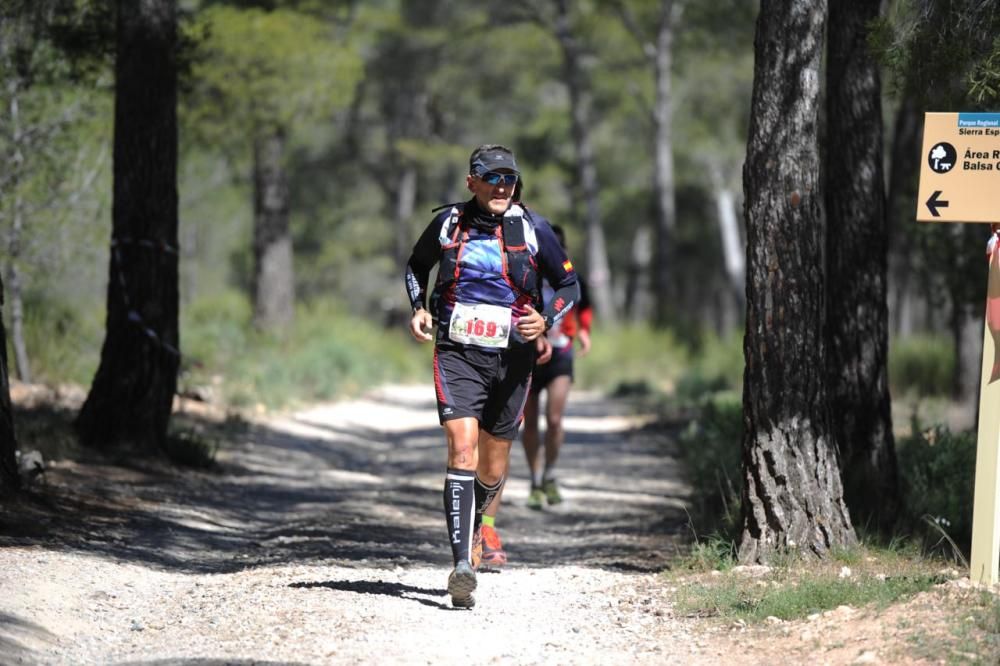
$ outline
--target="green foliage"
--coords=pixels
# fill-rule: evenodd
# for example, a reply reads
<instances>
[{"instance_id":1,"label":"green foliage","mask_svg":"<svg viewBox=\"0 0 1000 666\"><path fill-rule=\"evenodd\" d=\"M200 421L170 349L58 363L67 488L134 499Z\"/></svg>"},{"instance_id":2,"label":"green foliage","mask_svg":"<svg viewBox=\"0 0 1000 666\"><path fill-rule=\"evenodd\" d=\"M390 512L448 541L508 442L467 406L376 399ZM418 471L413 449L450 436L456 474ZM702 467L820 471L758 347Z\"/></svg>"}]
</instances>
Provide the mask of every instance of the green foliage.
<instances>
[{"instance_id":1,"label":"green foliage","mask_svg":"<svg viewBox=\"0 0 1000 666\"><path fill-rule=\"evenodd\" d=\"M0 117L0 158L7 167L0 176L0 233L3 239L1 266L6 276L16 266L26 301L31 298L56 307L55 327L66 323L61 303L73 303L84 289L102 284L94 277L99 270L106 279L107 223L99 228L97 216L110 199L109 184L111 111L108 71L97 68L82 86L76 78L75 68L53 36L56 31L67 40L85 7L63 2L50 1L33 3L19 2L4 7L0 21ZM51 343L39 363L53 370ZM32 314L25 304L34 326L46 311ZM100 307L75 306L71 309L80 312ZM38 334L38 343L47 344L45 332ZM104 251L95 250L99 237ZM13 297L8 283L7 301ZM30 357L36 353L27 345Z\"/></svg>"},{"instance_id":2,"label":"green foliage","mask_svg":"<svg viewBox=\"0 0 1000 666\"><path fill-rule=\"evenodd\" d=\"M987 635L988 648L992 648L986 654L1000 654L1000 596L981 589L978 593L979 608L976 617L977 624Z\"/></svg>"},{"instance_id":3,"label":"green foliage","mask_svg":"<svg viewBox=\"0 0 1000 666\"><path fill-rule=\"evenodd\" d=\"M716 534L703 539L697 539L693 544L689 552L680 562L676 568L680 571L706 572L715 571L727 571L736 566L736 546L735 542Z\"/></svg>"},{"instance_id":4,"label":"green foliage","mask_svg":"<svg viewBox=\"0 0 1000 666\"><path fill-rule=\"evenodd\" d=\"M319 302L298 308L295 331L283 339L254 332L250 324L249 306L241 296L229 293L194 304L183 316L182 337L185 353L182 387L217 386L227 404L246 407L259 405L274 407L353 394L381 382L423 379L429 367L429 350L414 349L403 329L388 331L354 315L339 305Z\"/></svg>"},{"instance_id":5,"label":"green foliage","mask_svg":"<svg viewBox=\"0 0 1000 666\"><path fill-rule=\"evenodd\" d=\"M713 394L703 399L699 412L679 437L680 453L692 491L689 503L692 528L696 534L715 534L719 538L732 540L738 536L739 521L741 517L743 415L741 395L731 391Z\"/></svg>"},{"instance_id":6,"label":"green foliage","mask_svg":"<svg viewBox=\"0 0 1000 666\"><path fill-rule=\"evenodd\" d=\"M25 300L25 345L31 356L31 368L35 381L56 384L66 382L87 385L96 371L103 334L103 310L84 311L63 299L42 292L32 291ZM10 347L11 341L8 335L8 358L13 358Z\"/></svg>"},{"instance_id":7,"label":"green foliage","mask_svg":"<svg viewBox=\"0 0 1000 666\"><path fill-rule=\"evenodd\" d=\"M181 336L184 368L207 366L222 369L230 367L251 352L249 346L252 342L251 326L252 308L244 295L229 291L199 300L181 311Z\"/></svg>"},{"instance_id":8,"label":"green foliage","mask_svg":"<svg viewBox=\"0 0 1000 666\"><path fill-rule=\"evenodd\" d=\"M164 453L175 464L186 467L209 470L217 468L215 460L220 444L219 439L210 439L192 429L179 430L169 433L164 448Z\"/></svg>"},{"instance_id":9,"label":"green foliage","mask_svg":"<svg viewBox=\"0 0 1000 666\"><path fill-rule=\"evenodd\" d=\"M944 426L940 425L924 429L915 416L911 428L913 435L897 440L897 454L903 498L901 506L905 512L901 526L920 536L927 545L940 552L948 553L951 549L947 539L941 535L942 530L967 552L971 539L971 527L976 446L976 435L971 432L953 433ZM925 517L940 529L929 527L925 521Z\"/></svg>"},{"instance_id":10,"label":"green foliage","mask_svg":"<svg viewBox=\"0 0 1000 666\"><path fill-rule=\"evenodd\" d=\"M716 392L741 391L744 366L742 335L733 334L725 338L706 333L699 338L699 343L676 387L676 396L682 403L692 401L698 405L707 396Z\"/></svg>"},{"instance_id":11,"label":"green foliage","mask_svg":"<svg viewBox=\"0 0 1000 666\"><path fill-rule=\"evenodd\" d=\"M324 21L312 15L289 9L264 10L252 8L241 9L225 5L212 5L199 12L188 28L188 38L198 45L192 72L190 104L183 107L186 127L202 136L245 144L246 136L255 137L277 130L294 128L297 123L314 121L349 103L354 85L361 71L359 55Z\"/></svg>"},{"instance_id":12,"label":"green foliage","mask_svg":"<svg viewBox=\"0 0 1000 666\"><path fill-rule=\"evenodd\" d=\"M465 197L462 177L470 148L489 140L514 146L527 177L526 199L532 207L569 230L574 261L587 270L561 49L549 26L532 20L552 9L531 4L468 4L457 0L354 3L307 0L244 3L195 0L181 3L181 160L179 172L182 310L246 284L251 252L251 185L246 177L247 150L256 131L282 124L288 131L288 168L298 296L302 305L333 295L357 317L381 324L406 305L400 282L401 260L437 204ZM30 39L31 86L25 90L21 110L42 137L17 176L27 218L20 263L27 289L71 302L76 317L105 308L111 187L112 79L108 56L113 50L113 3L102 0L20 0L4 7L5 30L8 16L55 17L50 29L21 31ZM727 1L715 7L689 8L677 34L676 97L677 153L686 194L682 203L684 254L703 269L692 281L704 286L716 271L712 224L698 155L722 156L737 174L743 118L738 111L709 118L705 110L746 108L752 4ZM591 126L614 279L625 273L635 229L650 222L652 161L649 112L653 91L650 63L606 2L573 3L572 13L595 98ZM594 358L581 363L581 384L671 391L688 353L672 338L645 346L646 358L595 345ZM413 212L400 221L399 174L404 167L416 169L417 183ZM185 327L181 346L198 358L210 358L211 339ZM14 192L0 176L0 224L7 228ZM653 3L628 0L646 29L660 8ZM96 361L100 342L86 351ZM710 372L705 386L721 385ZM485 51L486 40L505 46ZM3 65L4 84L13 68Z\"/></svg>"},{"instance_id":13,"label":"green foliage","mask_svg":"<svg viewBox=\"0 0 1000 666\"><path fill-rule=\"evenodd\" d=\"M683 582L678 591L678 609L687 613L756 622L772 617L784 620L793 620L846 605L858 608L872 604L880 608L926 590L943 581L942 576L934 571L935 562L921 558L901 557L897 552L874 550L861 547L847 558L856 564L844 570L839 562L793 562L788 566L768 568L757 575L729 568L725 574L706 581L702 577Z\"/></svg>"},{"instance_id":14,"label":"green foliage","mask_svg":"<svg viewBox=\"0 0 1000 666\"><path fill-rule=\"evenodd\" d=\"M682 597L678 605L684 609L714 610L720 617L759 622L770 616L789 621L844 605L858 607L873 603L883 607L898 600L928 589L940 580L934 576L926 575L914 578L894 578L883 580L872 577L856 580L846 580L831 576L801 580L795 585L768 587L740 584L724 585L699 591L685 587L689 595Z\"/></svg>"},{"instance_id":15,"label":"green foliage","mask_svg":"<svg viewBox=\"0 0 1000 666\"><path fill-rule=\"evenodd\" d=\"M995 83L998 77L996 55L996 35L1000 26L1000 16L991 3L978 0L954 0L947 2L927 2L923 0L904 0L895 4L892 12L871 27L868 44L887 66L897 89L918 98L921 106L939 111L989 110L998 100Z\"/></svg>"},{"instance_id":16,"label":"green foliage","mask_svg":"<svg viewBox=\"0 0 1000 666\"><path fill-rule=\"evenodd\" d=\"M924 111L947 112L993 110L999 98L995 94L997 75L996 36L1000 29L1000 16L993 3L976 0L903 0L892 4L891 12L870 27L869 45L887 67L895 93L920 113ZM966 308L981 308L985 298L986 262L970 249L983 241L983 231L974 225L910 225L899 253L914 284L908 288L924 295L930 308L942 313L941 319L949 322L965 315L959 311ZM900 182L901 194L916 186L916 165L892 165L904 179ZM912 210L915 189L892 204Z\"/></svg>"},{"instance_id":17,"label":"green foliage","mask_svg":"<svg viewBox=\"0 0 1000 666\"><path fill-rule=\"evenodd\" d=\"M986 106L995 105L1000 99L1000 37L993 41L991 54L975 64L969 76L970 84L970 96L979 106Z\"/></svg>"},{"instance_id":18,"label":"green foliage","mask_svg":"<svg viewBox=\"0 0 1000 666\"><path fill-rule=\"evenodd\" d=\"M954 348L950 340L939 336L920 335L894 339L890 345L888 367L891 393L898 396L912 393L918 396L945 396L951 393L955 361Z\"/></svg>"},{"instance_id":19,"label":"green foliage","mask_svg":"<svg viewBox=\"0 0 1000 666\"><path fill-rule=\"evenodd\" d=\"M45 460L69 458L79 454L81 449L77 436L73 429L72 423L77 411L56 405L56 400L45 398L35 406L14 405L15 428L19 450L25 452L36 450L40 452Z\"/></svg>"},{"instance_id":20,"label":"green foliage","mask_svg":"<svg viewBox=\"0 0 1000 666\"><path fill-rule=\"evenodd\" d=\"M670 331L658 330L646 325L630 325L616 328L599 326L592 331L592 348L590 354L578 360L575 366L576 380L581 387L611 390L619 384L642 382L660 394L671 392L688 360L688 351L678 343Z\"/></svg>"}]
</instances>

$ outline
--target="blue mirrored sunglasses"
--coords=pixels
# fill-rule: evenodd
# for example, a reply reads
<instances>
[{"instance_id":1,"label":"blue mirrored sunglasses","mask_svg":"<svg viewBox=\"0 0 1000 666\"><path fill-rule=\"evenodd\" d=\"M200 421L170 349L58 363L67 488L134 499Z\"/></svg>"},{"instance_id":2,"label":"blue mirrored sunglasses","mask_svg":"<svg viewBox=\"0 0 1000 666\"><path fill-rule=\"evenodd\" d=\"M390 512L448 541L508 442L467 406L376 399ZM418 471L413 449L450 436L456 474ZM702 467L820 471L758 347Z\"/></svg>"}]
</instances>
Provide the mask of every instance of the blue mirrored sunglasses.
<instances>
[{"instance_id":1,"label":"blue mirrored sunglasses","mask_svg":"<svg viewBox=\"0 0 1000 666\"><path fill-rule=\"evenodd\" d=\"M496 186L500 184L506 187L513 187L516 183L519 177L515 174L507 174L495 172L488 172L481 175L479 179L492 186Z\"/></svg>"}]
</instances>

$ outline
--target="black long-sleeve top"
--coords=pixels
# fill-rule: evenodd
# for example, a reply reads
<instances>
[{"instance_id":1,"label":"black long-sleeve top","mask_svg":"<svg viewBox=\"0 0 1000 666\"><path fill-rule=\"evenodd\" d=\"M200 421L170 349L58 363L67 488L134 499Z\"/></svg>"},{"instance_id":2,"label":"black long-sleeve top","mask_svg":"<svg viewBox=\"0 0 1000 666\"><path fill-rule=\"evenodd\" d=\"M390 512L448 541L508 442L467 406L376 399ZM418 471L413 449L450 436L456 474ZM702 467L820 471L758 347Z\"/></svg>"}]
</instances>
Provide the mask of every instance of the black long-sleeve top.
<instances>
[{"instance_id":1,"label":"black long-sleeve top","mask_svg":"<svg viewBox=\"0 0 1000 666\"><path fill-rule=\"evenodd\" d=\"M470 237L462 255L458 283L432 298L433 314L440 323L449 321L456 300L507 306L512 310L512 339L516 342L525 342L516 331L517 320L526 314L528 306L540 308L548 328L560 321L580 299L580 293L577 275L546 218L525 209L523 220L527 245L532 252L537 272L553 286L554 294L544 305L510 287L499 268L499 257L490 256L498 251L491 243L495 236L495 228L503 222L504 216L482 211L474 200L455 206L463 211ZM405 281L411 305L414 309L426 307L426 294L430 271L441 259L443 245L450 240L445 233L451 213L450 209L436 216L420 236L407 263ZM447 339L447 325L439 325L438 342Z\"/></svg>"}]
</instances>

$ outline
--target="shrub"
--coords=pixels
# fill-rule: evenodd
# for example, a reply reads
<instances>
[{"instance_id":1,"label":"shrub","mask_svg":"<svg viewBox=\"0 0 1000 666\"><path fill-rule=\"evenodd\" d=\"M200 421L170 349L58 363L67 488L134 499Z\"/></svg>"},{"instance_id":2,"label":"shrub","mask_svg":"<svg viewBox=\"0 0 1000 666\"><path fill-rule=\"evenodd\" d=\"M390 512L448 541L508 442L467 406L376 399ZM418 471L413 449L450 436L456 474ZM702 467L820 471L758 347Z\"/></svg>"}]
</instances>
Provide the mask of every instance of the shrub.
<instances>
[{"instance_id":1,"label":"shrub","mask_svg":"<svg viewBox=\"0 0 1000 666\"><path fill-rule=\"evenodd\" d=\"M34 381L48 383L70 382L85 385L89 384L97 369L104 332L104 310L84 311L65 301L35 293L28 293L24 300L24 330L25 344ZM10 330L8 328L8 358L13 369L14 359L11 348Z\"/></svg>"},{"instance_id":2,"label":"shrub","mask_svg":"<svg viewBox=\"0 0 1000 666\"><path fill-rule=\"evenodd\" d=\"M193 429L186 429L169 433L164 446L164 453L171 461L178 465L199 469L213 470L217 467L215 459L220 445L220 441L200 434Z\"/></svg>"},{"instance_id":3,"label":"shrub","mask_svg":"<svg viewBox=\"0 0 1000 666\"><path fill-rule=\"evenodd\" d=\"M909 338L893 340L889 350L889 372L890 386L893 394L900 395L913 392L919 396L942 396L950 393L955 362L953 346L945 338L929 336L915 336Z\"/></svg>"},{"instance_id":4,"label":"shrub","mask_svg":"<svg viewBox=\"0 0 1000 666\"><path fill-rule=\"evenodd\" d=\"M742 335L734 334L724 338L713 335L706 335L701 339L698 349L677 385L677 397L683 401L701 401L706 395L721 391L741 391L744 363L742 344Z\"/></svg>"},{"instance_id":5,"label":"shrub","mask_svg":"<svg viewBox=\"0 0 1000 666\"><path fill-rule=\"evenodd\" d=\"M647 325L630 325L619 327L597 327L592 332L592 351L575 364L576 380L581 387L611 391L617 387L624 387L622 391L634 393L636 388L643 392L671 393L676 381L688 361L688 353L670 331L655 329Z\"/></svg>"},{"instance_id":6,"label":"shrub","mask_svg":"<svg viewBox=\"0 0 1000 666\"><path fill-rule=\"evenodd\" d=\"M730 391L715 394L704 400L699 414L680 436L680 451L693 491L691 501L691 519L696 533L716 533L731 538L735 536L740 513L741 491L742 486L741 475L743 425L742 402L739 394Z\"/></svg>"},{"instance_id":7,"label":"shrub","mask_svg":"<svg viewBox=\"0 0 1000 666\"><path fill-rule=\"evenodd\" d=\"M939 425L924 430L915 418L910 436L897 441L903 516L902 521L903 526L933 541L932 545L942 541L939 530L929 529L925 521L926 516L966 551L971 543L971 531L976 444L976 438L973 432L952 433L947 427Z\"/></svg>"},{"instance_id":8,"label":"shrub","mask_svg":"<svg viewBox=\"0 0 1000 666\"><path fill-rule=\"evenodd\" d=\"M184 384L210 384L220 382L224 401L235 406L264 405L274 407L312 400L323 400L354 393L382 382L412 380L429 374L430 345L420 349L401 328L389 330L347 311L340 304L325 302L297 308L295 325L285 338L255 332L251 326L249 308L242 296L225 295L193 306L185 318L183 335L186 352Z\"/></svg>"},{"instance_id":9,"label":"shrub","mask_svg":"<svg viewBox=\"0 0 1000 666\"><path fill-rule=\"evenodd\" d=\"M719 571L727 571L733 568L736 564L736 543L716 534L714 534L704 539L698 539L692 546L690 551L680 563L678 569L698 572Z\"/></svg>"}]
</instances>

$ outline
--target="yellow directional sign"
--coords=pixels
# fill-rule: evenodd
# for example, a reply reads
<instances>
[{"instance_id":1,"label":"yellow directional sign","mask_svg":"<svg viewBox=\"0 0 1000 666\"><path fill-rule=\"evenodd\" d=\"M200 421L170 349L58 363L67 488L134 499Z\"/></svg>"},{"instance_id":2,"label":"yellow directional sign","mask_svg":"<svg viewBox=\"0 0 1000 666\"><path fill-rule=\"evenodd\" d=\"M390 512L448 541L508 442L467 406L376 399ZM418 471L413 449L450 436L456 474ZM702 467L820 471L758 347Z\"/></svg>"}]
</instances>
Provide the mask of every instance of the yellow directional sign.
<instances>
[{"instance_id":1,"label":"yellow directional sign","mask_svg":"<svg viewBox=\"0 0 1000 666\"><path fill-rule=\"evenodd\" d=\"M927 222L961 222L1000 223L1000 113L926 113L925 118L922 160L916 220ZM989 276L978 425L970 569L972 581L993 585L1000 579L1000 402L1000 230L993 230L988 246ZM981 252L980 247L969 251Z\"/></svg>"},{"instance_id":2,"label":"yellow directional sign","mask_svg":"<svg viewBox=\"0 0 1000 666\"><path fill-rule=\"evenodd\" d=\"M920 179L917 207L917 220L925 222L999 222L1000 216L1000 113L926 113L925 119Z\"/></svg>"}]
</instances>

